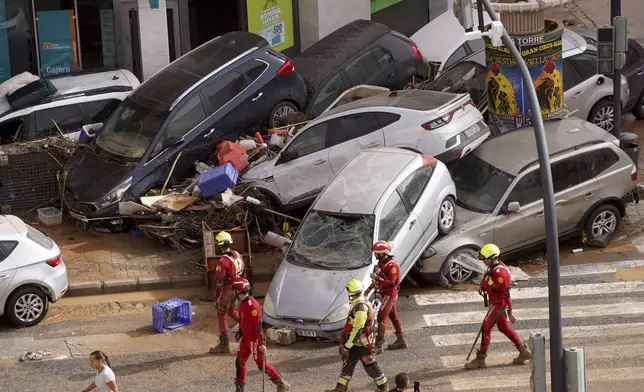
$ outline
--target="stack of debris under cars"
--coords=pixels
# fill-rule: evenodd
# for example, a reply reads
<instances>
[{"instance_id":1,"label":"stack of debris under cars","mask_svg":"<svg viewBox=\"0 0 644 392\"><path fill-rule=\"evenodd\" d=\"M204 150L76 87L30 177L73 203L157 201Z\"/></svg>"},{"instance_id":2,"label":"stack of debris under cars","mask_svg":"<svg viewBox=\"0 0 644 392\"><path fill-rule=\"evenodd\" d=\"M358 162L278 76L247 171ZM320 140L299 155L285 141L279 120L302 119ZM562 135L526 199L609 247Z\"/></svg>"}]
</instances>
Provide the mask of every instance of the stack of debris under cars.
<instances>
[{"instance_id":1,"label":"stack of debris under cars","mask_svg":"<svg viewBox=\"0 0 644 392\"><path fill-rule=\"evenodd\" d=\"M268 142L258 133L255 138L241 139L235 142L223 141L217 147L215 155L205 162L195 162L195 174L179 185L171 188L152 189L140 198L140 203L131 201L119 203L119 215L134 219L135 229L129 234L136 235L143 234L162 243L180 249L202 246L204 231L244 229L248 231L248 235L253 248L258 251L267 246L282 247L288 244L292 225L300 223L300 219L282 213L274 209L269 200L253 188L253 182L243 181L238 177L246 170L262 162L274 158L284 144L297 130L300 125L268 130ZM173 171L169 172L167 178L171 177Z\"/></svg>"}]
</instances>

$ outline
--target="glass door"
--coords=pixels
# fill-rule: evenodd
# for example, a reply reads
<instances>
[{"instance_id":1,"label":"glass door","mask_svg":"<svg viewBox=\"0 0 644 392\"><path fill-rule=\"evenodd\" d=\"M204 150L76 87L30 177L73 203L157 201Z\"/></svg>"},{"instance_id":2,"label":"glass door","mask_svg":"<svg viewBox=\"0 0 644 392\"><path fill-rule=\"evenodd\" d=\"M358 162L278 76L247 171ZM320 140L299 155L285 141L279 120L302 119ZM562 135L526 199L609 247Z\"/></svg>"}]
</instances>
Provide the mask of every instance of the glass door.
<instances>
[{"instance_id":1,"label":"glass door","mask_svg":"<svg viewBox=\"0 0 644 392\"><path fill-rule=\"evenodd\" d=\"M40 73L42 77L48 77L67 74L80 70L83 66L79 54L80 40L78 32L76 4L74 0L43 0L34 2L37 38L37 44Z\"/></svg>"}]
</instances>

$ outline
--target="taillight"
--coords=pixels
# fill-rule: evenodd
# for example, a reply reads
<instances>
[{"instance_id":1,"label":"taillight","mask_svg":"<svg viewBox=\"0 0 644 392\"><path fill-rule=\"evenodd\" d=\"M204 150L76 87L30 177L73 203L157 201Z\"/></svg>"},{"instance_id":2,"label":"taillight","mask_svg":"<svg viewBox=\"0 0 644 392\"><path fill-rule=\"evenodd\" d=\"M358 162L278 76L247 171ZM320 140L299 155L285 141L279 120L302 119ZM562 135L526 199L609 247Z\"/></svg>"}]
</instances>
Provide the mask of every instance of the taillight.
<instances>
[{"instance_id":1,"label":"taillight","mask_svg":"<svg viewBox=\"0 0 644 392\"><path fill-rule=\"evenodd\" d=\"M467 102L460 106L445 114L440 117L422 125L423 128L427 130L433 130L441 127L446 125L450 123L455 113L460 109L464 109L464 107L469 105L475 107L473 102L470 98Z\"/></svg>"},{"instance_id":2,"label":"taillight","mask_svg":"<svg viewBox=\"0 0 644 392\"><path fill-rule=\"evenodd\" d=\"M436 159L432 157L427 155L421 154L421 156L423 160L423 166L425 166L433 164L437 162L437 160Z\"/></svg>"},{"instance_id":3,"label":"taillight","mask_svg":"<svg viewBox=\"0 0 644 392\"><path fill-rule=\"evenodd\" d=\"M279 69L277 73L278 76L283 76L292 73L295 69L294 65L290 59L287 59L287 60Z\"/></svg>"},{"instance_id":4,"label":"taillight","mask_svg":"<svg viewBox=\"0 0 644 392\"><path fill-rule=\"evenodd\" d=\"M637 168L634 164L631 174L631 177L632 181L637 181Z\"/></svg>"},{"instance_id":5,"label":"taillight","mask_svg":"<svg viewBox=\"0 0 644 392\"><path fill-rule=\"evenodd\" d=\"M439 117L439 118L433 120L429 122L422 124L422 127L427 130L433 130L441 127L447 124L443 119Z\"/></svg>"},{"instance_id":6,"label":"taillight","mask_svg":"<svg viewBox=\"0 0 644 392\"><path fill-rule=\"evenodd\" d=\"M46 262L49 266L54 267L54 268L61 264L62 260L62 258L60 255L57 257L46 261Z\"/></svg>"},{"instance_id":7,"label":"taillight","mask_svg":"<svg viewBox=\"0 0 644 392\"><path fill-rule=\"evenodd\" d=\"M418 47L414 44L412 46L414 53L415 60L420 61L422 58L422 54Z\"/></svg>"}]
</instances>

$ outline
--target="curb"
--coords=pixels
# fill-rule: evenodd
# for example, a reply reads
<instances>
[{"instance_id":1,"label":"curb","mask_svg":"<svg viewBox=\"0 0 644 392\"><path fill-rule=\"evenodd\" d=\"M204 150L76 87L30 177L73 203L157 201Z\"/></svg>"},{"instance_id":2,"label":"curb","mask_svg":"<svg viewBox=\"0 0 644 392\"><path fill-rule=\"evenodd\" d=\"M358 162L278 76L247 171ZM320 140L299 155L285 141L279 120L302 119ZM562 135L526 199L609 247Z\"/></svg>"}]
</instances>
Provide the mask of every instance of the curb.
<instances>
[{"instance_id":1,"label":"curb","mask_svg":"<svg viewBox=\"0 0 644 392\"><path fill-rule=\"evenodd\" d=\"M72 297L122 293L145 291L194 288L204 286L204 277L200 275L189 275L166 278L148 277L117 279L101 281L102 280L85 281L70 283L67 291L63 297ZM271 282L274 273L267 271L263 271L258 273L253 273L253 281L257 283L264 282Z\"/></svg>"}]
</instances>

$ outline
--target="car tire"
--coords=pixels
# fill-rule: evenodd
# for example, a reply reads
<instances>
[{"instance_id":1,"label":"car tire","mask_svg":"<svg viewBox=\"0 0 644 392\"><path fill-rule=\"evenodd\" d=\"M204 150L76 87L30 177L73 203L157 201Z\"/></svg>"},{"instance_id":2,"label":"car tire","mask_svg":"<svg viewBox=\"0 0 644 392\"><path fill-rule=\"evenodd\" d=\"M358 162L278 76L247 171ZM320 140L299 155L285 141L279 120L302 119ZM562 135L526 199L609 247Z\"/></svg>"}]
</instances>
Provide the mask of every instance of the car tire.
<instances>
[{"instance_id":1,"label":"car tire","mask_svg":"<svg viewBox=\"0 0 644 392\"><path fill-rule=\"evenodd\" d=\"M612 100L608 98L604 98L599 101L593 106L588 117L588 121L600 127L608 132L612 132L613 128L614 120L613 107Z\"/></svg>"},{"instance_id":2,"label":"car tire","mask_svg":"<svg viewBox=\"0 0 644 392\"><path fill-rule=\"evenodd\" d=\"M23 286L11 294L7 302L5 312L10 323L16 326L25 327L33 326L41 322L48 312L49 300L45 293L39 288L31 286ZM16 308L26 308L22 313Z\"/></svg>"},{"instance_id":3,"label":"car tire","mask_svg":"<svg viewBox=\"0 0 644 392\"><path fill-rule=\"evenodd\" d=\"M603 204L596 208L587 218L584 228L585 232L591 240L604 236L610 236L617 232L620 226L621 215L618 209L614 206L610 204Z\"/></svg>"},{"instance_id":4,"label":"car tire","mask_svg":"<svg viewBox=\"0 0 644 392\"><path fill-rule=\"evenodd\" d=\"M440 205L437 220L438 230L440 234L445 235L449 233L454 229L456 221L456 212L454 199L452 196L448 196L443 199Z\"/></svg>"},{"instance_id":5,"label":"car tire","mask_svg":"<svg viewBox=\"0 0 644 392\"><path fill-rule=\"evenodd\" d=\"M286 125L283 119L288 114L297 112L298 110L297 106L291 102L287 101L280 101L272 108L269 114L268 121L269 128L275 128L280 127Z\"/></svg>"},{"instance_id":6,"label":"car tire","mask_svg":"<svg viewBox=\"0 0 644 392\"><path fill-rule=\"evenodd\" d=\"M644 91L642 91L635 106L632 111L634 116L638 119L644 119Z\"/></svg>"},{"instance_id":7,"label":"car tire","mask_svg":"<svg viewBox=\"0 0 644 392\"><path fill-rule=\"evenodd\" d=\"M457 257L467 256L477 259L477 251L472 248L462 248L454 251L446 258L442 274L450 284L459 284L464 283L471 279L474 276L475 272L453 261Z\"/></svg>"}]
</instances>

